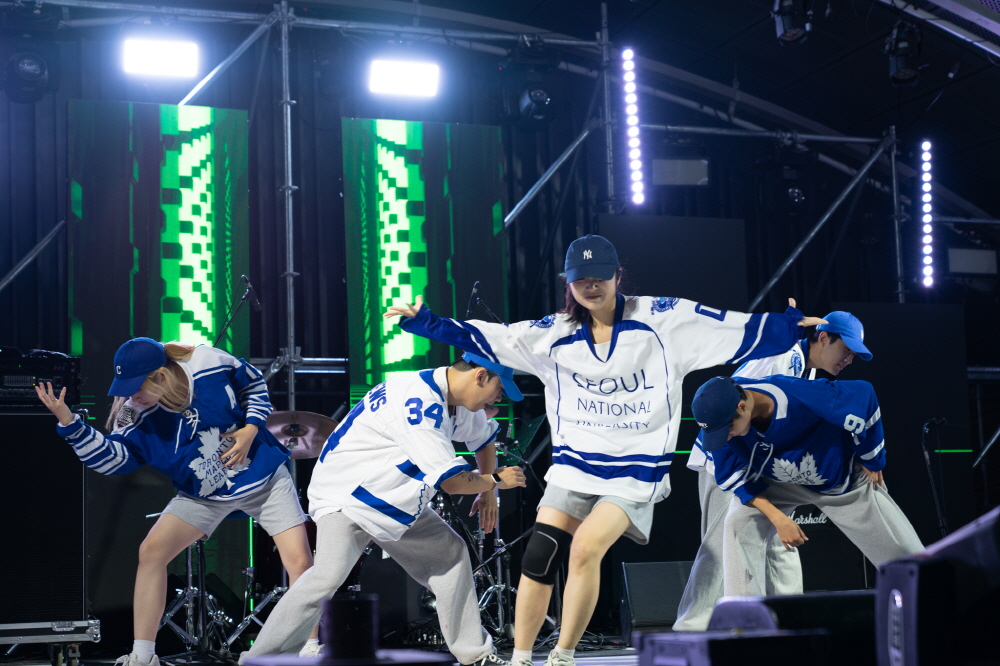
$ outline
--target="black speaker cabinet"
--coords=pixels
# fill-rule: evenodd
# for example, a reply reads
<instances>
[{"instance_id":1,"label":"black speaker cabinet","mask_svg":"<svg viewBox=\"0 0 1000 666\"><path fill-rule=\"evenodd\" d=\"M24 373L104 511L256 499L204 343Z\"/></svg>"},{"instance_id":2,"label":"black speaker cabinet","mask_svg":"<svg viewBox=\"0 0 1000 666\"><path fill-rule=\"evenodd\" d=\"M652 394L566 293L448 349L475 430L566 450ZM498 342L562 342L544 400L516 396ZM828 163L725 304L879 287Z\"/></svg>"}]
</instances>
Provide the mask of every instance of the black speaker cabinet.
<instances>
[{"instance_id":1,"label":"black speaker cabinet","mask_svg":"<svg viewBox=\"0 0 1000 666\"><path fill-rule=\"evenodd\" d=\"M856 590L841 592L807 593L799 595L764 597L725 597L716 604L709 626L709 631L739 630L746 631L781 630L806 630L821 629L827 631L831 638L830 655L832 663L849 663L856 666L875 666L875 590Z\"/></svg>"},{"instance_id":2,"label":"black speaker cabinet","mask_svg":"<svg viewBox=\"0 0 1000 666\"><path fill-rule=\"evenodd\" d=\"M1000 598L1000 506L947 537L933 544L920 554L886 563L879 568L876 607L876 633L879 666L929 666L937 664L975 664L998 663L998 653L994 640L998 625L997 603Z\"/></svg>"},{"instance_id":3,"label":"black speaker cabinet","mask_svg":"<svg viewBox=\"0 0 1000 666\"><path fill-rule=\"evenodd\" d=\"M668 628L676 621L679 603L691 571L693 561L681 561L677 562L649 562L623 563L623 577L621 611L622 639L630 644L633 629L648 627Z\"/></svg>"},{"instance_id":4,"label":"black speaker cabinet","mask_svg":"<svg viewBox=\"0 0 1000 666\"><path fill-rule=\"evenodd\" d=\"M636 648L639 652L638 666L735 666L768 665L786 662L797 665L822 666L845 663L831 660L829 647L832 641L831 636L823 630L786 631L782 630L730 632L685 632L636 634Z\"/></svg>"},{"instance_id":5,"label":"black speaker cabinet","mask_svg":"<svg viewBox=\"0 0 1000 666\"><path fill-rule=\"evenodd\" d=\"M66 441L55 433L56 420L50 413L36 415L0 414L0 442L5 458L3 481L0 485L0 505L3 509L4 533L13 541L0 550L0 587L4 601L0 605L0 643L43 642L73 642L100 640L99 623L88 620L85 550L85 469Z\"/></svg>"}]
</instances>

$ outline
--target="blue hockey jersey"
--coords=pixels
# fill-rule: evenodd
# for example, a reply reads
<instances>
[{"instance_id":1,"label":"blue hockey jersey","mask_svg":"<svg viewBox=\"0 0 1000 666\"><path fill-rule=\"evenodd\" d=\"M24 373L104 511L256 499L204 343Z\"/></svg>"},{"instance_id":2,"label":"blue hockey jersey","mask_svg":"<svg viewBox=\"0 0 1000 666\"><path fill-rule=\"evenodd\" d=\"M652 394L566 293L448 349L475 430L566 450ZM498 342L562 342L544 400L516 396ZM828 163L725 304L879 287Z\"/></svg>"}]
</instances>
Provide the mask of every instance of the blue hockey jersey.
<instances>
[{"instance_id":1,"label":"blue hockey jersey","mask_svg":"<svg viewBox=\"0 0 1000 666\"><path fill-rule=\"evenodd\" d=\"M659 501L669 494L669 467L674 455L680 418L682 378L691 370L778 354L789 349L797 339L799 314L749 314L720 310L687 300L670 297L619 297L608 352L596 349L586 327L570 321L567 314L553 314L539 320L506 324L439 318L425 306L414 316L399 323L404 330L461 348L501 364L538 376L545 385L545 398L553 444L553 461L545 480L558 487L589 494L612 495L638 502Z\"/></svg>"},{"instance_id":2,"label":"blue hockey jersey","mask_svg":"<svg viewBox=\"0 0 1000 666\"><path fill-rule=\"evenodd\" d=\"M272 409L263 377L257 369L219 349L198 345L189 358L177 362L188 376L190 404L180 413L158 404L143 406L128 401L119 413L113 434L105 435L77 418L74 422L56 429L71 445L82 462L90 468L104 475L125 474L146 463L167 475L177 489L189 495L209 500L226 501L243 498L263 488L290 453L265 427L265 421ZM246 424L258 425L259 430L244 463L235 469L227 469L220 460L220 453L231 445L231 439L224 436Z\"/></svg>"},{"instance_id":3,"label":"blue hockey jersey","mask_svg":"<svg viewBox=\"0 0 1000 666\"><path fill-rule=\"evenodd\" d=\"M716 481L723 490L733 490L744 504L766 490L768 484L762 477L775 481L803 485L822 494L837 495L849 491L855 457L867 470L878 471L885 467L884 437L880 410L873 387L866 381L833 381L822 379L811 380L785 376L772 376L761 379L732 378L745 389L762 393L774 400L774 410L770 423L763 433L752 426L747 435L730 439L725 447L713 452Z\"/></svg>"}]
</instances>

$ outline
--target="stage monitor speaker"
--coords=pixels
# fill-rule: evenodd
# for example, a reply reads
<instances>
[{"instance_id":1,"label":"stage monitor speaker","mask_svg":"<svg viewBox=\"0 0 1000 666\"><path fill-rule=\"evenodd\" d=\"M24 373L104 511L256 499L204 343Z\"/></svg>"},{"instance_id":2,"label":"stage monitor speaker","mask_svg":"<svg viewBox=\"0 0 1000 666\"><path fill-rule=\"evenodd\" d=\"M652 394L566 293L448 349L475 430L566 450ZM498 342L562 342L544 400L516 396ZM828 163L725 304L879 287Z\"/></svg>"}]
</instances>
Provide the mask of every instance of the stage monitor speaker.
<instances>
[{"instance_id":1,"label":"stage monitor speaker","mask_svg":"<svg viewBox=\"0 0 1000 666\"><path fill-rule=\"evenodd\" d=\"M693 561L680 561L676 562L648 562L622 563L623 568L621 612L622 639L630 644L633 629L648 627L671 627L677 619L678 607L692 567Z\"/></svg>"},{"instance_id":2,"label":"stage monitor speaker","mask_svg":"<svg viewBox=\"0 0 1000 666\"><path fill-rule=\"evenodd\" d=\"M831 660L835 663L849 663L859 666L875 666L875 590L854 590L843 592L808 593L799 595L764 597L725 597L716 604L708 627L709 631L736 630L758 631L763 630L801 630L822 629L829 632L831 639Z\"/></svg>"},{"instance_id":3,"label":"stage monitor speaker","mask_svg":"<svg viewBox=\"0 0 1000 666\"><path fill-rule=\"evenodd\" d=\"M780 629L766 631L728 632L682 632L637 634L636 648L639 652L638 666L746 666L767 665L785 662L815 666L826 666L830 664L842 664L830 658L831 635L822 630L784 631Z\"/></svg>"},{"instance_id":4,"label":"stage monitor speaker","mask_svg":"<svg viewBox=\"0 0 1000 666\"><path fill-rule=\"evenodd\" d=\"M879 568L876 607L876 633L879 666L928 666L936 664L974 664L997 663L997 650L993 640L998 625L997 600L1000 596L1000 506L933 545L918 555L885 563Z\"/></svg>"},{"instance_id":5,"label":"stage monitor speaker","mask_svg":"<svg viewBox=\"0 0 1000 666\"><path fill-rule=\"evenodd\" d=\"M0 506L4 507L4 531L17 541L0 550L0 587L4 601L0 606L0 624L81 621L87 619L85 563L85 468L63 438L56 434L56 419L49 413L37 415L0 414L0 443L4 452L7 471L0 486Z\"/></svg>"}]
</instances>

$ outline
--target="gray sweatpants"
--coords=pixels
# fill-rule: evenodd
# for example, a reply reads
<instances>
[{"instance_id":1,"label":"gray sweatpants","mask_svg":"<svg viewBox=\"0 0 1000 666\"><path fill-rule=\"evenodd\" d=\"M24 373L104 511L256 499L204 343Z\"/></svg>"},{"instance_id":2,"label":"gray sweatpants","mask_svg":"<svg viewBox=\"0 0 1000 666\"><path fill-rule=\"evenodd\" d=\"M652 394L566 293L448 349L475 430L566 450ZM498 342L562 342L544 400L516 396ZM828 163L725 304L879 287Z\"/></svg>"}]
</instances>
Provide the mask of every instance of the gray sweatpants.
<instances>
[{"instance_id":1,"label":"gray sweatpants","mask_svg":"<svg viewBox=\"0 0 1000 666\"><path fill-rule=\"evenodd\" d=\"M717 484L713 475L702 466L698 471L699 496L702 514L701 529L702 544L699 548L678 609L678 618L673 626L674 631L706 631L715 605L724 593L723 557L724 523L734 493L723 491ZM803 590L801 563L797 551L787 551L778 539L771 539L766 550L765 584L768 595L782 595L801 594Z\"/></svg>"},{"instance_id":2,"label":"gray sweatpants","mask_svg":"<svg viewBox=\"0 0 1000 666\"><path fill-rule=\"evenodd\" d=\"M275 607L246 657L280 653L296 653L304 646L320 617L322 602L331 597L345 580L369 541L373 541L398 562L409 575L435 595L442 634L452 654L464 665L476 662L492 652L492 639L482 627L467 547L460 537L433 511L425 510L398 541L378 541L341 512L326 514L317 521L317 547L314 566L302 574Z\"/></svg>"},{"instance_id":3,"label":"gray sweatpants","mask_svg":"<svg viewBox=\"0 0 1000 666\"><path fill-rule=\"evenodd\" d=\"M765 495L772 504L787 515L800 505L814 504L877 566L886 561L920 552L924 548L908 519L883 487L873 487L860 465L856 463L851 490L841 495L824 495L801 485L770 481ZM764 587L766 560L763 543L772 539L776 532L772 523L756 508L743 504L734 496L725 519L723 551L724 571L724 592L726 596L760 596L766 594Z\"/></svg>"}]
</instances>

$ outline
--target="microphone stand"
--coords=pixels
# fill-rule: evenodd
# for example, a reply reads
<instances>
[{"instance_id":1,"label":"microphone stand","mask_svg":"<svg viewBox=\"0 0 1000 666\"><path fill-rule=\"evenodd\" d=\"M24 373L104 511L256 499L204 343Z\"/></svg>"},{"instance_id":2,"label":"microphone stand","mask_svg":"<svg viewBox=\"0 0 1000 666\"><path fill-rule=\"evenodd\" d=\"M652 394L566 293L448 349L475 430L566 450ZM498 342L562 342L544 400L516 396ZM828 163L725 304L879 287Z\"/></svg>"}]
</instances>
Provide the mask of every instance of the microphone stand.
<instances>
[{"instance_id":1,"label":"microphone stand","mask_svg":"<svg viewBox=\"0 0 1000 666\"><path fill-rule=\"evenodd\" d=\"M218 345L223 338L226 332L245 303L249 301L250 297L250 290L249 286L240 299L236 307L228 317L225 323L213 345L213 346L218 347Z\"/></svg>"},{"instance_id":2,"label":"microphone stand","mask_svg":"<svg viewBox=\"0 0 1000 666\"><path fill-rule=\"evenodd\" d=\"M934 417L928 420L923 424L921 432L921 445L926 466L933 500L938 520L938 526L941 532L942 537L946 537L949 532L946 519L937 490L937 484L934 478L929 453L926 444L926 436L929 431L932 424L938 424L945 423L947 419Z\"/></svg>"},{"instance_id":3,"label":"microphone stand","mask_svg":"<svg viewBox=\"0 0 1000 666\"><path fill-rule=\"evenodd\" d=\"M480 304L497 323L504 324L505 322L497 316L484 300L477 295L480 282L476 281L474 284L470 297L465 318L468 319L476 306Z\"/></svg>"}]
</instances>

